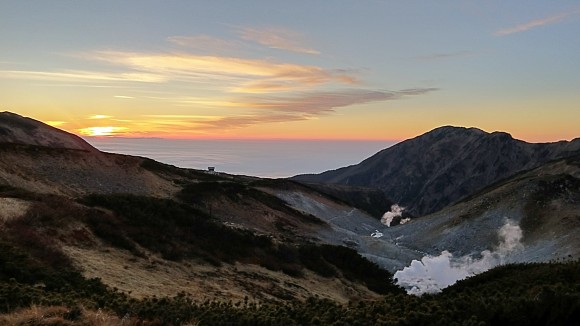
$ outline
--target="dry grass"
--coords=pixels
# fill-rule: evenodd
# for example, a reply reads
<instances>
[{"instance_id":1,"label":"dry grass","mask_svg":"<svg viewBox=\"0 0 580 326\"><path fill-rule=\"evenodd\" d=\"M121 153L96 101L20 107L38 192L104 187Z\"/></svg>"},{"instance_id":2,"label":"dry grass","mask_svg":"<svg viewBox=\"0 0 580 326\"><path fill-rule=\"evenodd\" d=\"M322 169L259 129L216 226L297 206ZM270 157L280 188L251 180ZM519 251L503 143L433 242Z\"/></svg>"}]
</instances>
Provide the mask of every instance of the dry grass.
<instances>
[{"instance_id":1,"label":"dry grass","mask_svg":"<svg viewBox=\"0 0 580 326\"><path fill-rule=\"evenodd\" d=\"M27 325L36 326L74 326L78 325L89 326L103 326L136 325L135 321L132 321L127 318L121 319L111 313L105 312L101 310L94 311L81 308L79 315L71 318L72 309L61 306L51 306L47 307L39 306L31 306L31 307L19 310L9 314L0 315L0 325L13 326Z\"/></svg>"},{"instance_id":2,"label":"dry grass","mask_svg":"<svg viewBox=\"0 0 580 326\"><path fill-rule=\"evenodd\" d=\"M113 192L126 193L133 193L159 197L171 197L178 189L172 181L140 167L141 159L137 157L98 153L85 153L68 150L63 150L57 154L41 150L30 152L19 149L5 149L0 157L0 179L6 184L25 190L37 193L62 195L74 197L88 193L109 193ZM14 162L19 162L15 166Z\"/></svg>"},{"instance_id":3,"label":"dry grass","mask_svg":"<svg viewBox=\"0 0 580 326\"><path fill-rule=\"evenodd\" d=\"M80 308L79 314L71 318L72 309L61 306L52 306L46 307L34 305L28 308L22 309L9 314L0 315L0 325L5 326L102 326L156 326L163 325L159 322L154 322L141 320L137 318L127 316L120 318L112 313L107 312L100 310L88 310L84 308ZM196 322L191 322L180 325L183 326L197 326Z\"/></svg>"},{"instance_id":4,"label":"dry grass","mask_svg":"<svg viewBox=\"0 0 580 326\"><path fill-rule=\"evenodd\" d=\"M240 301L246 296L262 301L281 300L293 298L303 300L314 295L340 302L346 302L358 298L378 298L379 296L362 285L338 279L321 277L305 269L304 278L296 278L258 266L249 264L222 265L218 268L205 264L201 264L191 261L175 262L154 258L145 259L135 257L128 252L112 248L92 249L68 246L63 249L81 268L87 278L99 277L104 283L136 298L173 296L183 291L199 301L209 300Z\"/></svg>"},{"instance_id":5,"label":"dry grass","mask_svg":"<svg viewBox=\"0 0 580 326\"><path fill-rule=\"evenodd\" d=\"M30 203L24 200L12 198L0 198L0 223L4 222L21 217L25 214L30 206Z\"/></svg>"}]
</instances>

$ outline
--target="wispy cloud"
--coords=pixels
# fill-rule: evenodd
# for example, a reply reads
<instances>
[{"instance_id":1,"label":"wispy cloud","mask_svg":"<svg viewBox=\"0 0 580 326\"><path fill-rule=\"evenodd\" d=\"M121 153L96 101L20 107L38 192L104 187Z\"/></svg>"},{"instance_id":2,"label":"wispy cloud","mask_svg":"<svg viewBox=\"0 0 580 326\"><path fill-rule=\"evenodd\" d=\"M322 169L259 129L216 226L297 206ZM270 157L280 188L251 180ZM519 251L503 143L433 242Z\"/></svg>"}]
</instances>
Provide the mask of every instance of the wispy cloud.
<instances>
[{"instance_id":1,"label":"wispy cloud","mask_svg":"<svg viewBox=\"0 0 580 326\"><path fill-rule=\"evenodd\" d=\"M287 29L275 27L255 28L248 27L238 28L237 32L242 39L254 42L271 48L306 54L320 54L320 52L310 47L306 46L302 36L298 33Z\"/></svg>"},{"instance_id":2,"label":"wispy cloud","mask_svg":"<svg viewBox=\"0 0 580 326\"><path fill-rule=\"evenodd\" d=\"M62 126L68 123L65 121L58 121L50 120L48 121L43 121L47 124L51 126L56 127Z\"/></svg>"},{"instance_id":3,"label":"wispy cloud","mask_svg":"<svg viewBox=\"0 0 580 326\"><path fill-rule=\"evenodd\" d=\"M298 121L312 119L322 115L331 114L339 108L360 104L382 101L396 100L411 96L417 96L438 90L434 88L417 88L394 91L352 90L330 92L311 92L299 94L291 97L254 96L241 99L237 102L240 107L252 110L248 114L229 116L207 121L196 121L203 128L226 128L230 129L244 127L251 125L264 123Z\"/></svg>"},{"instance_id":4,"label":"wispy cloud","mask_svg":"<svg viewBox=\"0 0 580 326\"><path fill-rule=\"evenodd\" d=\"M38 71L33 71L5 70L0 72L3 78L8 78L23 79L44 80L70 82L71 81L81 82L100 81L120 81L143 82L151 83L154 82L163 82L167 81L164 77L158 74L151 74L139 72L128 72L116 73L110 72L88 71L68 70L60 72Z\"/></svg>"},{"instance_id":5,"label":"wispy cloud","mask_svg":"<svg viewBox=\"0 0 580 326\"><path fill-rule=\"evenodd\" d=\"M236 129L246 127L253 125L268 123L297 121L309 119L305 116L286 114L248 114L250 115L227 116L215 120L199 122L199 125L196 126L197 129Z\"/></svg>"},{"instance_id":6,"label":"wispy cloud","mask_svg":"<svg viewBox=\"0 0 580 326\"><path fill-rule=\"evenodd\" d=\"M231 107L237 107L237 105L226 98L222 95L215 98L214 97L186 96L179 95L159 96L151 96L146 98L148 99L155 100L165 102L170 102L179 106L187 106L189 107L194 106L197 108L205 108L220 109Z\"/></svg>"},{"instance_id":7,"label":"wispy cloud","mask_svg":"<svg viewBox=\"0 0 580 326\"><path fill-rule=\"evenodd\" d=\"M311 115L315 115L332 112L341 107L380 101L395 100L408 96L413 96L425 94L437 90L434 88L418 88L396 91L351 90L331 92L313 92L303 93L289 97L276 97L272 96L252 97L245 98L243 103L239 103L245 107L265 110L283 112L288 112Z\"/></svg>"},{"instance_id":8,"label":"wispy cloud","mask_svg":"<svg viewBox=\"0 0 580 326\"><path fill-rule=\"evenodd\" d=\"M576 8L575 10L560 13L546 17L534 20L521 24L517 25L514 27L497 30L493 35L499 36L503 36L507 35L526 31L537 27L554 24L564 21L567 17L578 15L580 14L580 8Z\"/></svg>"},{"instance_id":9,"label":"wispy cloud","mask_svg":"<svg viewBox=\"0 0 580 326\"><path fill-rule=\"evenodd\" d=\"M76 130L79 134L94 136L117 136L136 137L190 135L202 135L213 134L216 130L229 131L260 124L300 121L313 119L332 114L342 108L367 103L384 101L399 100L409 97L420 96L438 90L434 88L415 88L395 91L352 89L322 92L300 92L292 96L274 96L260 95L244 96L228 101L228 106L235 107L238 113L231 111L224 112L223 115L217 114L204 115L200 114L154 114L142 115L135 119L129 120L117 120L105 115L94 115L90 119L104 119L107 123L125 121L121 126L93 126ZM221 104L217 102L216 107L223 108Z\"/></svg>"},{"instance_id":10,"label":"wispy cloud","mask_svg":"<svg viewBox=\"0 0 580 326\"><path fill-rule=\"evenodd\" d=\"M353 89L323 92L302 92L292 96L274 96L258 95L246 96L228 101L228 105L236 108L239 113L229 113L222 115L172 114L156 114L142 115L138 121L133 121L127 125L132 127L124 131L128 135L135 136L141 133L141 135L184 134L192 135L197 134L213 133L217 130L227 131L262 124L309 120L332 114L339 109L359 104L384 101L399 100L409 97L424 95L438 90L434 88L415 88L394 91ZM223 107L218 102L217 107ZM190 100L195 101L196 97Z\"/></svg>"},{"instance_id":11,"label":"wispy cloud","mask_svg":"<svg viewBox=\"0 0 580 326\"><path fill-rule=\"evenodd\" d=\"M149 118L162 119L166 119L187 120L212 120L220 118L219 116L215 116L193 115L182 115L178 114L168 115L158 114L156 115L144 115L144 117Z\"/></svg>"},{"instance_id":12,"label":"wispy cloud","mask_svg":"<svg viewBox=\"0 0 580 326\"><path fill-rule=\"evenodd\" d=\"M103 115L99 114L97 115L93 115L88 117L88 119L93 120L95 120L108 119L113 117L108 115Z\"/></svg>"},{"instance_id":13,"label":"wispy cloud","mask_svg":"<svg viewBox=\"0 0 580 326\"><path fill-rule=\"evenodd\" d=\"M264 59L248 59L236 57L209 55L200 55L185 53L151 53L112 51L97 51L86 53L77 53L73 55L84 60L88 60L104 62L112 66L107 67L107 71L83 71L79 70L43 71L0 70L2 78L12 78L86 84L97 82L124 82L165 83L176 81L209 85L215 91L239 93L264 93L307 89L330 83L353 85L359 84L355 70L335 69L326 69L318 66L287 63Z\"/></svg>"},{"instance_id":14,"label":"wispy cloud","mask_svg":"<svg viewBox=\"0 0 580 326\"><path fill-rule=\"evenodd\" d=\"M301 89L331 82L346 84L357 84L357 79L353 74L343 70L334 70L313 66L274 62L270 60L250 59L245 59L233 57L197 55L182 53L183 54L141 53L102 51L84 55L90 58L114 64L121 65L134 70L147 72L147 74L156 75L165 80L206 81L210 80L224 82L231 84L229 90L235 92L259 93L284 90Z\"/></svg>"}]
</instances>

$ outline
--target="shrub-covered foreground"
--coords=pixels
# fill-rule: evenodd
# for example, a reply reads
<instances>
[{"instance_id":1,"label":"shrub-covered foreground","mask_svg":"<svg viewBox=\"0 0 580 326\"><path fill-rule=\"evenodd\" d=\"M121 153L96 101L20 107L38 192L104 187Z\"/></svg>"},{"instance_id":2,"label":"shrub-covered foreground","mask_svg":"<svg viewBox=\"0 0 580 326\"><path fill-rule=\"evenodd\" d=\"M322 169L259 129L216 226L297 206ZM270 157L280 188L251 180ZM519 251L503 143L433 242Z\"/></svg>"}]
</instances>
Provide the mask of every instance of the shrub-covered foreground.
<instances>
[{"instance_id":1,"label":"shrub-covered foreground","mask_svg":"<svg viewBox=\"0 0 580 326\"><path fill-rule=\"evenodd\" d=\"M249 231L229 228L213 220L205 213L189 205L172 200L152 198L129 195L91 195L82 200L85 205L102 207L111 210L115 214L109 215L93 210L86 218L87 223L96 235L114 246L131 251L139 255L136 244L153 252L158 253L165 259L178 261L182 259L200 259L217 266L221 264L238 262L248 264L254 264L295 277L301 277L305 268L325 277L335 277L340 275L349 280L366 285L370 290L382 294L402 292L393 283L391 274L361 256L353 249L341 246L323 245L304 243L282 243L274 241L269 237L255 234Z\"/></svg>"},{"instance_id":2,"label":"shrub-covered foreground","mask_svg":"<svg viewBox=\"0 0 580 326\"><path fill-rule=\"evenodd\" d=\"M24 217L3 223L0 235L0 325L181 325L186 324L211 325L574 325L580 318L580 262L532 264L503 266L458 283L439 294L420 297L406 295L392 284L391 276L370 263L348 248L310 244L280 244L265 236L257 236L245 231L226 228L191 206L173 201L124 195L86 197L82 202L84 206L49 197L29 196L34 205ZM305 268L325 277L343 277L363 284L384 295L383 300L354 302L346 304L315 298L306 301L258 302L250 298L239 302L217 301L197 302L188 293L177 293L172 297L154 297L138 300L106 286L98 279L85 279L60 250L52 235L68 224L71 218L87 223L94 233L110 244L140 254L138 247L161 254L167 259L195 258L218 264L231 262L254 263L298 277ZM5 189L11 196L20 197L26 196L11 189ZM82 235L76 235L74 241L86 241Z\"/></svg>"},{"instance_id":3,"label":"shrub-covered foreground","mask_svg":"<svg viewBox=\"0 0 580 326\"><path fill-rule=\"evenodd\" d=\"M573 325L580 317L580 262L510 265L497 268L459 283L438 294L419 297L403 294L387 294L382 300L353 302L348 304L341 304L327 300L312 298L304 302L295 301L270 303L247 300L240 302L196 302L182 292L170 298L150 298L138 300L105 287L98 279L86 280L76 274L60 275L56 272L50 276L60 279L62 283L51 284L20 282L3 272L0 287L0 322L14 317L19 308L29 308L37 305L59 307L61 313L59 318L68 321L72 325L103 325L87 323L87 314L93 314L100 309L118 317L119 325L123 319L126 325L138 325L145 320L151 325L178 325L190 323L200 325ZM5 259L6 250L5 246L2 253ZM42 278L48 275L38 274Z\"/></svg>"}]
</instances>

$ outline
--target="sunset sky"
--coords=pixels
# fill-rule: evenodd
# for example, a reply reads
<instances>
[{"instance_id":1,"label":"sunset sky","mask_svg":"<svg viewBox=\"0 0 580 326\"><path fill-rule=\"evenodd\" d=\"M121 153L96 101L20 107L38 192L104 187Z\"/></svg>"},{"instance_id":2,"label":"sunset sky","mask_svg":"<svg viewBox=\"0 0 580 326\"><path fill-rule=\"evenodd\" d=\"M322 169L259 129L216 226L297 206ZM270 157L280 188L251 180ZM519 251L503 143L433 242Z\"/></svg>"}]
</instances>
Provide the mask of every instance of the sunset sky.
<instances>
[{"instance_id":1,"label":"sunset sky","mask_svg":"<svg viewBox=\"0 0 580 326\"><path fill-rule=\"evenodd\" d=\"M399 140L416 136L442 125L473 126L487 131L504 130L517 138L534 142L555 141L580 137L580 1L391 1L367 0L305 1L67 0L37 1L27 0L1 0L0 5L0 110L16 112L81 135L110 135L130 137L203 138Z\"/></svg>"}]
</instances>

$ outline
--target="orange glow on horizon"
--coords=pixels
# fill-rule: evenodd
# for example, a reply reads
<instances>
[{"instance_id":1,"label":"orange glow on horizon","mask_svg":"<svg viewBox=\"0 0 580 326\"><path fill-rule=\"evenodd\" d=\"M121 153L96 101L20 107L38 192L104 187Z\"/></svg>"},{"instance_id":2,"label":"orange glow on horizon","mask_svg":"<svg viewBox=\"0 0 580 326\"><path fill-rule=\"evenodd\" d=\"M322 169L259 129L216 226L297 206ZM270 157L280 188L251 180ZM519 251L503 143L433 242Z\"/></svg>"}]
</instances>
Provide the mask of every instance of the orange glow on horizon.
<instances>
[{"instance_id":1,"label":"orange glow on horizon","mask_svg":"<svg viewBox=\"0 0 580 326\"><path fill-rule=\"evenodd\" d=\"M77 130L80 135L85 136L112 136L122 134L123 130L124 131L128 129L124 127L104 126L106 127L92 127L82 128Z\"/></svg>"},{"instance_id":2,"label":"orange glow on horizon","mask_svg":"<svg viewBox=\"0 0 580 326\"><path fill-rule=\"evenodd\" d=\"M53 127L55 127L59 128L59 127L64 125L68 122L64 121L45 121L44 123Z\"/></svg>"},{"instance_id":3,"label":"orange glow on horizon","mask_svg":"<svg viewBox=\"0 0 580 326\"><path fill-rule=\"evenodd\" d=\"M177 115L145 115L135 119L130 116L116 117L99 114L76 119L66 121L65 119L44 120L45 123L83 137L153 138L159 138L181 140L256 140L265 141L269 140L326 141L358 141L399 142L419 136L443 125L427 124L417 124L410 128L409 122L384 128L384 124L380 121L373 123L362 123L356 119L336 120L331 123L326 123L316 119L308 121L304 120L293 122L273 122L243 127L235 127L211 125L223 118L219 116ZM484 125L478 126L449 123L459 127L475 127L489 133L496 131L502 131L511 134L513 138L532 143L539 143L556 142L562 140L569 141L579 136L573 132L565 132L548 128L530 130L522 125L509 129L505 126ZM100 121L100 125L95 125L96 120ZM97 115L101 119L94 119Z\"/></svg>"}]
</instances>

